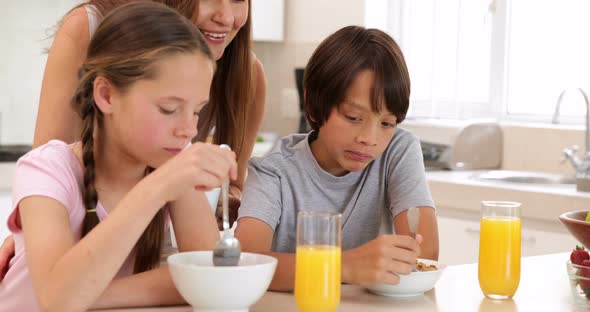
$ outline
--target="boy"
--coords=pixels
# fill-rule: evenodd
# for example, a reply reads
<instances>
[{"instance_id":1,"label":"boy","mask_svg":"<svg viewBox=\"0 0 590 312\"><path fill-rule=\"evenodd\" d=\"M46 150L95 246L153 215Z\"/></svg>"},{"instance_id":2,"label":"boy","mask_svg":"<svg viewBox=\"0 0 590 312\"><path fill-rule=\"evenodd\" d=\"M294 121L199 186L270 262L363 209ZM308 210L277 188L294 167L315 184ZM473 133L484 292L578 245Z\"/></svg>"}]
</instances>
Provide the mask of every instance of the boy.
<instances>
[{"instance_id":1,"label":"boy","mask_svg":"<svg viewBox=\"0 0 590 312\"><path fill-rule=\"evenodd\" d=\"M395 284L399 282L399 274L409 274L418 257L438 259L438 236L434 206L427 186L419 140L410 133L396 127L405 117L409 106L410 80L402 53L393 39L379 30L350 26L338 31L323 41L313 54L305 70L304 85L306 115L313 129L310 133L286 136L267 156L251 160L238 220L236 234L245 251L270 254L280 260L270 288L274 290L292 290L294 285L296 232L296 217L299 210L342 212L342 282L363 285L382 283ZM414 239L409 236L406 212L409 207L420 207L419 235ZM384 232L398 235L378 235Z\"/></svg>"}]
</instances>

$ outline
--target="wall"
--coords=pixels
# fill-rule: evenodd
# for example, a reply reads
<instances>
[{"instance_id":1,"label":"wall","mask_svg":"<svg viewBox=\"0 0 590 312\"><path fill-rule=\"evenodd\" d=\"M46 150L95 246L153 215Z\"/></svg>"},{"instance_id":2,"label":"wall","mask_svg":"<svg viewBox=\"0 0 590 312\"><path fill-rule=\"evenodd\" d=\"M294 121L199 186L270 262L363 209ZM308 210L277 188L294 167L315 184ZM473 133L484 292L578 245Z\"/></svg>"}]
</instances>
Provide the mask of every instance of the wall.
<instances>
[{"instance_id":1,"label":"wall","mask_svg":"<svg viewBox=\"0 0 590 312\"><path fill-rule=\"evenodd\" d=\"M53 27L62 15L80 1L76 0L25 0L21 1L0 1L0 40L1 44L0 57L3 61L0 65L0 144L32 143L41 83L46 57L45 51L51 44L50 34L54 31ZM364 11L364 0L344 0L336 2L332 0L285 0L285 41L278 43L256 43L254 50L265 66L268 81L267 104L263 130L276 132L283 135L293 132L297 129L298 102L294 79L294 67L304 66L312 52L320 41L334 31L346 25L354 24L363 25ZM285 113L281 114L281 103L284 109Z\"/></svg>"},{"instance_id":2,"label":"wall","mask_svg":"<svg viewBox=\"0 0 590 312\"><path fill-rule=\"evenodd\" d=\"M575 145L579 145L578 157L581 157L585 152L585 134L582 126L564 126L521 124L506 123L502 124L503 138L503 156L502 169L513 170L521 170L568 174L575 175L575 170L569 161L562 163L560 161L563 155L562 149Z\"/></svg>"},{"instance_id":3,"label":"wall","mask_svg":"<svg viewBox=\"0 0 590 312\"><path fill-rule=\"evenodd\" d=\"M266 110L262 130L275 132L282 136L295 132L298 126L299 111L294 69L298 67L304 67L314 50L321 41L335 31L347 25L364 25L364 8L365 0L285 0L285 41L277 43L255 42L254 51L263 64L266 72L267 84Z\"/></svg>"},{"instance_id":4,"label":"wall","mask_svg":"<svg viewBox=\"0 0 590 312\"><path fill-rule=\"evenodd\" d=\"M0 60L0 113L0 144L23 143L32 143L42 76L46 60L45 50L51 45L50 37L58 20L72 7L80 1L70 0L23 0L21 1L0 1Z\"/></svg>"},{"instance_id":5,"label":"wall","mask_svg":"<svg viewBox=\"0 0 590 312\"><path fill-rule=\"evenodd\" d=\"M42 75L46 59L45 49L50 46L51 40L47 39L60 17L79 1L75 0L24 0L20 1L0 1L0 60L0 109L0 144L25 143L32 142ZM304 66L321 40L341 27L352 24L363 25L365 0L285 0L285 40L279 43L255 42L254 50L264 65L268 81L266 109L262 130L285 135L296 131L298 124L298 101L294 78L294 68ZM563 148L577 143L584 151L584 134L581 128L504 124L503 128L504 138L503 169L574 173L570 164L559 164Z\"/></svg>"}]
</instances>

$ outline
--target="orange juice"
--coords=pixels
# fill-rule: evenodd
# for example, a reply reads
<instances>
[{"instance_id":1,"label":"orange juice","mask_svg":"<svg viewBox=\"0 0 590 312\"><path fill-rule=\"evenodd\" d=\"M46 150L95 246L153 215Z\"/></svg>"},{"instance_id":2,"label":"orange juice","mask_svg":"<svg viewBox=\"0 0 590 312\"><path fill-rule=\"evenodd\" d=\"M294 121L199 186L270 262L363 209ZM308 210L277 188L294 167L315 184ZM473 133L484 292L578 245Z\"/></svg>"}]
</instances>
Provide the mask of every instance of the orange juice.
<instances>
[{"instance_id":1,"label":"orange juice","mask_svg":"<svg viewBox=\"0 0 590 312\"><path fill-rule=\"evenodd\" d=\"M321 245L303 245L297 246L296 255L295 299L300 312L327 312L336 311L340 300L341 274L341 250L339 246Z\"/></svg>"},{"instance_id":2,"label":"orange juice","mask_svg":"<svg viewBox=\"0 0 590 312\"><path fill-rule=\"evenodd\" d=\"M518 288L520 277L521 232L521 219L514 217L482 217L480 225L480 237L478 274L480 286L484 294L490 297L512 297Z\"/></svg>"}]
</instances>

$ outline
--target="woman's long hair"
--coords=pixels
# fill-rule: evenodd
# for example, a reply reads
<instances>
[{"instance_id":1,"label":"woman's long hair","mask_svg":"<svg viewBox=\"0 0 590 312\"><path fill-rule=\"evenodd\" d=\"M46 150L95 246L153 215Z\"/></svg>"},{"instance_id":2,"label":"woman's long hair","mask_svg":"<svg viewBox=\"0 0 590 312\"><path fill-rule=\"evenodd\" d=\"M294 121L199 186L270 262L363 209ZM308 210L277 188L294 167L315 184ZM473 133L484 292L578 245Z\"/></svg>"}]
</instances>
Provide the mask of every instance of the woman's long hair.
<instances>
[{"instance_id":1,"label":"woman's long hair","mask_svg":"<svg viewBox=\"0 0 590 312\"><path fill-rule=\"evenodd\" d=\"M252 43L251 0L248 0L248 17L246 22L226 48L223 55L217 62L217 71L213 78L210 96L210 104L201 111L196 140L204 141L214 127L213 143L221 144L229 144L236 153L240 157L244 143L244 135L246 131L247 117L247 108L253 109L255 93L255 75L253 63Z\"/></svg>"},{"instance_id":2,"label":"woman's long hair","mask_svg":"<svg viewBox=\"0 0 590 312\"><path fill-rule=\"evenodd\" d=\"M247 108L253 109L255 93L255 75L253 63L252 42L251 2L256 0L248 0L248 17L246 22L226 48L223 55L217 62L217 70L214 76L210 92L210 104L203 108L198 126L198 134L194 141L205 141L214 128L213 142L219 144L225 143L231 146L233 151L240 157L244 143L244 135L246 131L247 117ZM199 0L151 0L155 2L162 3L176 10L182 15L195 22L198 16ZM105 16L116 7L135 0L91 0L79 5L81 6L89 4L95 6L101 15Z\"/></svg>"},{"instance_id":3,"label":"woman's long hair","mask_svg":"<svg viewBox=\"0 0 590 312\"><path fill-rule=\"evenodd\" d=\"M214 62L213 57L203 37L190 21L168 7L154 2L137 1L124 5L106 16L91 39L86 58L80 71L80 79L72 99L72 106L82 119L81 141L84 172L82 193L86 214L83 225L82 235L85 235L100 222L95 211L98 200L98 196L95 186L95 165L94 152L102 132L104 116L94 102L93 84L96 77L101 76L108 80L119 92L126 92L134 82L144 79L154 79L157 75L156 62L175 54L200 52ZM134 272L146 271L156 266L159 262L165 227L164 209L160 209L136 244L136 258ZM146 175L153 169L146 167Z\"/></svg>"}]
</instances>

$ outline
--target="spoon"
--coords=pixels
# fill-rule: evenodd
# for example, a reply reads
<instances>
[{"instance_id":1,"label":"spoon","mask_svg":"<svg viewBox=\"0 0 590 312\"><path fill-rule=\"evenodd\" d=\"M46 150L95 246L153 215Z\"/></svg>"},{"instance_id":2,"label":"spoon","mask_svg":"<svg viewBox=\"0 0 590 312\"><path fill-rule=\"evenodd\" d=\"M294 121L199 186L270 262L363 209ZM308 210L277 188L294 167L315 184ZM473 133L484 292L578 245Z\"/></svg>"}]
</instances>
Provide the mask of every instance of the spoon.
<instances>
[{"instance_id":1,"label":"spoon","mask_svg":"<svg viewBox=\"0 0 590 312\"><path fill-rule=\"evenodd\" d=\"M239 241L235 238L230 230L228 211L228 200L229 178L227 178L222 185L222 201L223 223L223 234L221 239L217 242L213 252L213 262L215 266L237 266L240 260L241 248ZM223 144L219 147L229 150L232 150L228 145Z\"/></svg>"},{"instance_id":2,"label":"spoon","mask_svg":"<svg viewBox=\"0 0 590 312\"><path fill-rule=\"evenodd\" d=\"M413 238L415 239L418 228L419 219L420 215L419 209L415 207L410 207L407 212L407 216L409 228L409 235ZM416 264L413 265L413 270L411 271L417 271L416 268Z\"/></svg>"}]
</instances>

